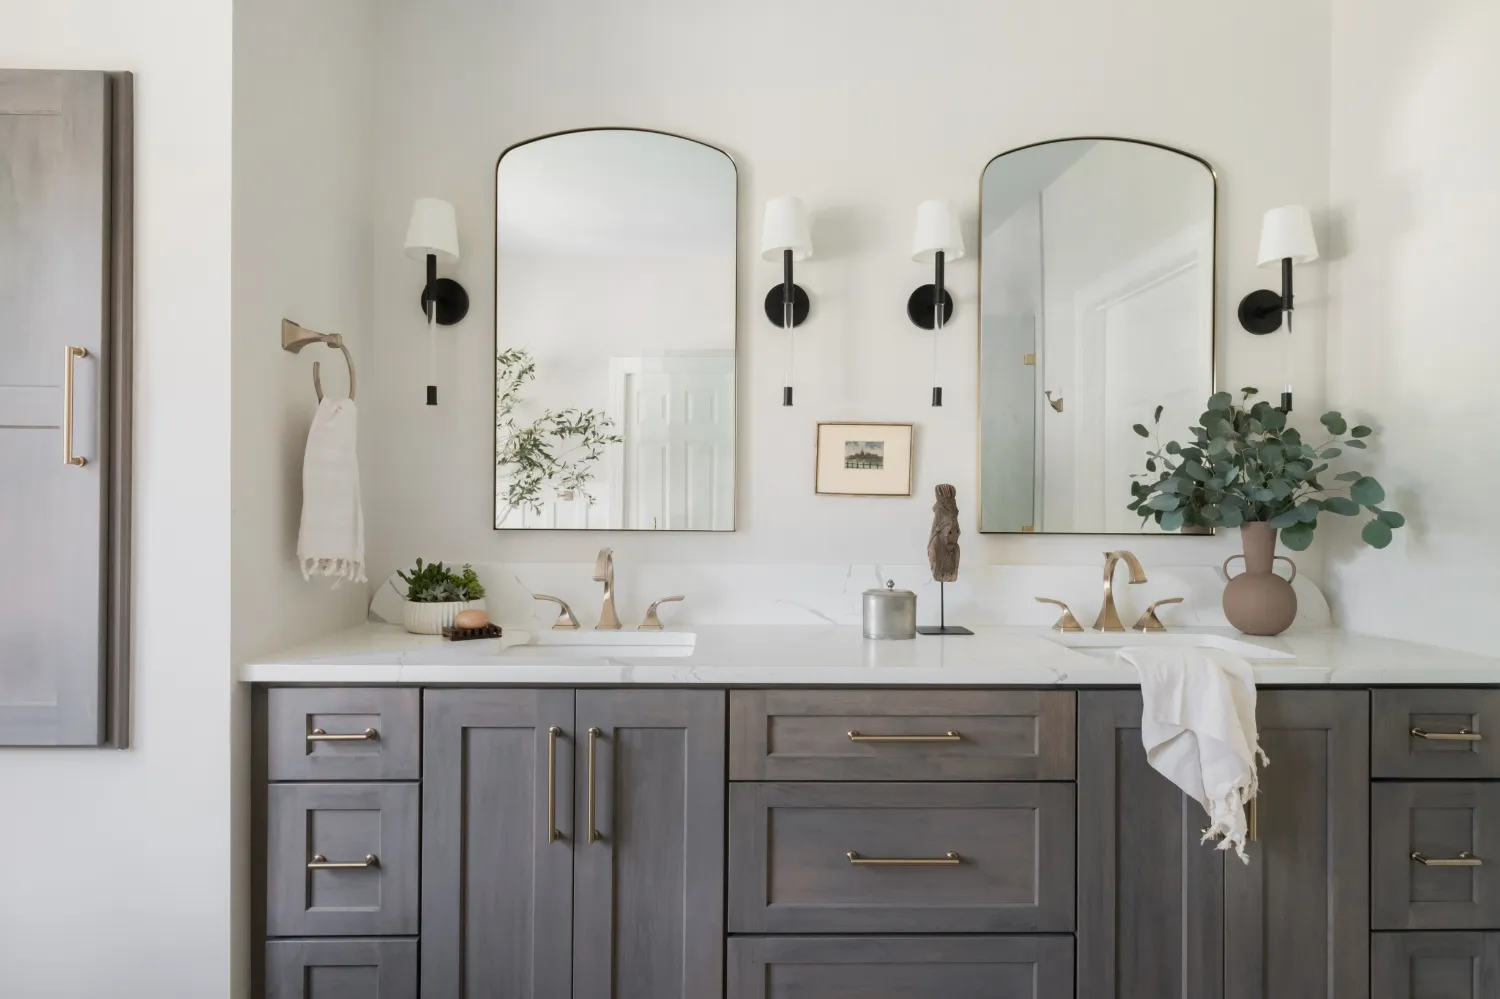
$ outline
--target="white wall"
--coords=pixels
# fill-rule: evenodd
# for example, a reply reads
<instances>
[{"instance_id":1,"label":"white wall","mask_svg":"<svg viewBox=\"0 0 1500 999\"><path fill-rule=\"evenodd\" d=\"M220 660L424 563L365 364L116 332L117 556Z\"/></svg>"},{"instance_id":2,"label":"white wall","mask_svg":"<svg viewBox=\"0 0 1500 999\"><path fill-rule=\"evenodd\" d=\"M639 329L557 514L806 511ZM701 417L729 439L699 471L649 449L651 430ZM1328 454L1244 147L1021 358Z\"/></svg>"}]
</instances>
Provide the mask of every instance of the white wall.
<instances>
[{"instance_id":1,"label":"white wall","mask_svg":"<svg viewBox=\"0 0 1500 999\"><path fill-rule=\"evenodd\" d=\"M230 475L230 365L231 5L229 0L0 0L0 66L128 70L136 74L136 340L133 612L134 748L127 751L0 750L0 993L10 999L217 997L231 995L233 823L232 817L229 635Z\"/></svg>"},{"instance_id":2,"label":"white wall","mask_svg":"<svg viewBox=\"0 0 1500 999\"><path fill-rule=\"evenodd\" d=\"M1493 412L1500 343L1493 330L1495 267L1500 258L1500 191L1494 166L1500 159L1500 120L1494 113L1500 70L1493 57L1493 41L1500 36L1500 8L1488 0L1438 0L1418 5L1391 0L1334 0L1331 195L1340 238L1329 248L1335 261L1334 319L1329 347L1330 399L1377 430L1370 469L1388 489L1390 507L1406 513L1409 525L1386 551L1363 550L1349 530L1329 553L1329 582L1345 627L1487 653L1494 648L1492 621L1500 593L1500 526L1493 501L1500 489Z\"/></svg>"},{"instance_id":3,"label":"white wall","mask_svg":"<svg viewBox=\"0 0 1500 999\"><path fill-rule=\"evenodd\" d=\"M1216 165L1220 179L1219 359L1225 385L1275 385L1282 346L1240 331L1233 310L1241 295L1276 278L1253 267L1260 214L1278 203L1327 201L1328 29L1326 4L1276 0L1253 5L1162 0L1146 5L1087 0L997 4L989 0L935 0L929 4L772 0L743 5L670 0L625 4L563 0L495 4L456 0L386 1L381 6L375 201L376 375L387 407L377 415L372 579L419 555L496 562L582 560L608 542L622 561L923 562L934 484L955 483L964 517L966 561L1094 563L1102 545L1098 538L981 538L977 535L975 363L977 252L948 269L958 308L942 349L946 407L929 408L930 339L904 317L905 298L931 271L910 261L910 234L917 202L935 196L955 198L973 220L981 171L991 156L1027 142L1069 135L1113 134L1158 140L1196 152ZM725 535L496 534L489 528L494 163L507 145L545 132L594 125L642 126L678 132L726 148L740 165L739 333L741 414L739 531ZM420 269L400 249L412 197L445 196L459 207L464 258L454 272L471 293L471 316L444 340L444 406L423 407ZM821 419L917 422L917 495L907 501L813 496L813 424ZM813 317L798 333L797 407L779 405L785 345L760 308L780 269L756 254L761 205L780 193L802 196L813 211L817 255L797 272L813 299ZM1300 275L1302 407L1310 416L1322 398L1322 267ZM1147 563L1217 563L1238 543L1228 538L1132 541ZM1276 72L1266 73L1266 52L1276 52Z\"/></svg>"}]
</instances>

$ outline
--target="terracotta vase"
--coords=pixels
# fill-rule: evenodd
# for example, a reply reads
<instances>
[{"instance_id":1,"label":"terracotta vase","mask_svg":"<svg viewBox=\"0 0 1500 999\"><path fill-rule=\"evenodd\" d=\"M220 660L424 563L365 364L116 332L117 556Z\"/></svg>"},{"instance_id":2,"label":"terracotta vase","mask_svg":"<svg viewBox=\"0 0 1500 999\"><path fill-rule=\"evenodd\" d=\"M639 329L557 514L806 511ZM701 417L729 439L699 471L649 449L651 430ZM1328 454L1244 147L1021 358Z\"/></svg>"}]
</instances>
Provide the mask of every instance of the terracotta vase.
<instances>
[{"instance_id":1,"label":"terracotta vase","mask_svg":"<svg viewBox=\"0 0 1500 999\"><path fill-rule=\"evenodd\" d=\"M1286 630L1296 619L1297 599L1290 580L1296 577L1296 564L1289 558L1275 554L1277 531L1266 522L1245 523L1241 527L1243 555L1234 555L1224 561L1224 572L1228 575L1230 561L1244 558L1245 571L1229 580L1223 594L1222 607L1229 622L1242 633L1259 636L1275 636ZM1273 573L1273 563L1278 559L1288 563L1293 571L1289 580Z\"/></svg>"}]
</instances>

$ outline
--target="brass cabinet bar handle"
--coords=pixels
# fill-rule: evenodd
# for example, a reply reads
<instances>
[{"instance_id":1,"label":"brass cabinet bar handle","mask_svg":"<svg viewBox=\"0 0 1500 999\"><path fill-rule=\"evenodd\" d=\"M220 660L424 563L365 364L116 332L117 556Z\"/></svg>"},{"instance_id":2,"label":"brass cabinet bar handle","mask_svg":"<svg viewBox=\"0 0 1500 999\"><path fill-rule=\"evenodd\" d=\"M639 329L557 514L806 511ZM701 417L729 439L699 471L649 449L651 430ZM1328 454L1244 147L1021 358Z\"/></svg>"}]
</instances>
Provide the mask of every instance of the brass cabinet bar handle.
<instances>
[{"instance_id":1,"label":"brass cabinet bar handle","mask_svg":"<svg viewBox=\"0 0 1500 999\"><path fill-rule=\"evenodd\" d=\"M367 854L362 861L350 862L329 862L325 856L316 853L307 864L307 870L359 870L378 867L380 862L375 854Z\"/></svg>"},{"instance_id":2,"label":"brass cabinet bar handle","mask_svg":"<svg viewBox=\"0 0 1500 999\"><path fill-rule=\"evenodd\" d=\"M86 458L73 455L74 366L75 359L89 356L87 349L82 347L65 346L64 398L63 403L64 409L62 429L64 458L65 466L82 467L87 464Z\"/></svg>"},{"instance_id":3,"label":"brass cabinet bar handle","mask_svg":"<svg viewBox=\"0 0 1500 999\"><path fill-rule=\"evenodd\" d=\"M589 727L588 732L588 765L587 820L588 830L587 843L600 842L603 838L596 826L596 749L597 741L602 732L598 727Z\"/></svg>"},{"instance_id":4,"label":"brass cabinet bar handle","mask_svg":"<svg viewBox=\"0 0 1500 999\"><path fill-rule=\"evenodd\" d=\"M1474 742L1482 741L1482 734L1474 732L1470 729L1464 728L1455 733L1433 733L1419 727L1412 727L1409 734L1413 737L1433 741L1451 741Z\"/></svg>"},{"instance_id":5,"label":"brass cabinet bar handle","mask_svg":"<svg viewBox=\"0 0 1500 999\"><path fill-rule=\"evenodd\" d=\"M1259 798L1259 794L1250 800L1249 806L1248 829L1248 842L1257 842L1259 838L1259 810L1258 806Z\"/></svg>"},{"instance_id":6,"label":"brass cabinet bar handle","mask_svg":"<svg viewBox=\"0 0 1500 999\"><path fill-rule=\"evenodd\" d=\"M848 741L859 743L952 743L962 741L962 737L959 732L950 730L943 734L925 735L867 735L855 730L847 732Z\"/></svg>"},{"instance_id":7,"label":"brass cabinet bar handle","mask_svg":"<svg viewBox=\"0 0 1500 999\"><path fill-rule=\"evenodd\" d=\"M352 742L373 741L379 738L378 730L371 728L366 728L362 733L340 734L330 734L320 728L314 728L306 738L307 742L313 743L318 742Z\"/></svg>"},{"instance_id":8,"label":"brass cabinet bar handle","mask_svg":"<svg viewBox=\"0 0 1500 999\"><path fill-rule=\"evenodd\" d=\"M914 867L957 866L962 864L962 859L957 852L947 852L943 857L935 858L875 858L863 857L851 850L846 855L851 865L860 866Z\"/></svg>"},{"instance_id":9,"label":"brass cabinet bar handle","mask_svg":"<svg viewBox=\"0 0 1500 999\"><path fill-rule=\"evenodd\" d=\"M1466 851L1459 853L1457 858L1443 859L1428 858L1419 852L1410 853L1411 859L1424 866L1437 867L1478 867L1483 866L1483 860Z\"/></svg>"},{"instance_id":10,"label":"brass cabinet bar handle","mask_svg":"<svg viewBox=\"0 0 1500 999\"><path fill-rule=\"evenodd\" d=\"M548 778L547 831L548 843L553 843L563 837L557 826L556 813L556 763L557 741L562 730L557 726L551 726L548 730Z\"/></svg>"}]
</instances>

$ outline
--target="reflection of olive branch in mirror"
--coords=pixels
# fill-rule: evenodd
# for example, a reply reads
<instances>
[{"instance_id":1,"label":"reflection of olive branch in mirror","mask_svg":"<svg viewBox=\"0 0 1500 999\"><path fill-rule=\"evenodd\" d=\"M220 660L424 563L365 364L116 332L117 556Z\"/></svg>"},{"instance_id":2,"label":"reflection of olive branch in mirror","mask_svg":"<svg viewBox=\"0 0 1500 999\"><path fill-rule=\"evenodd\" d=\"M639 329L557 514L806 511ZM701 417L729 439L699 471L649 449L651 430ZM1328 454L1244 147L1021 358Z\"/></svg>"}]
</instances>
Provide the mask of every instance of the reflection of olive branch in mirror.
<instances>
[{"instance_id":1,"label":"reflection of olive branch in mirror","mask_svg":"<svg viewBox=\"0 0 1500 999\"><path fill-rule=\"evenodd\" d=\"M590 409L547 410L534 422L521 424L514 413L522 401L521 388L536 377L536 362L525 349L509 349L496 355L496 467L507 479L504 498L506 508L496 522L501 524L516 508L526 508L537 514L541 512L543 489L550 487L553 492L579 491L591 506L595 500L586 487L595 475L595 465L609 445L623 443L623 437L614 433L615 422L601 411Z\"/></svg>"}]
</instances>

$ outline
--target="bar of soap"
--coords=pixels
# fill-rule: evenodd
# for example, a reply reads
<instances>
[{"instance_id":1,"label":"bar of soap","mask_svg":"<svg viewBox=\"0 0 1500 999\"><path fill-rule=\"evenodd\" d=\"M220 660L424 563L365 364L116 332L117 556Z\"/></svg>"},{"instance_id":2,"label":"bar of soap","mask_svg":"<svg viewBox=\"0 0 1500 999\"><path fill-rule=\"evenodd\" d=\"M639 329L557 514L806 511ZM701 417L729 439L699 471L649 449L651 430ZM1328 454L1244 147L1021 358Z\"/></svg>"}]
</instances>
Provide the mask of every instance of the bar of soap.
<instances>
[{"instance_id":1,"label":"bar of soap","mask_svg":"<svg viewBox=\"0 0 1500 999\"><path fill-rule=\"evenodd\" d=\"M485 610L466 610L457 613L454 619L454 627L461 629L478 629L487 627L490 623L490 618Z\"/></svg>"}]
</instances>

